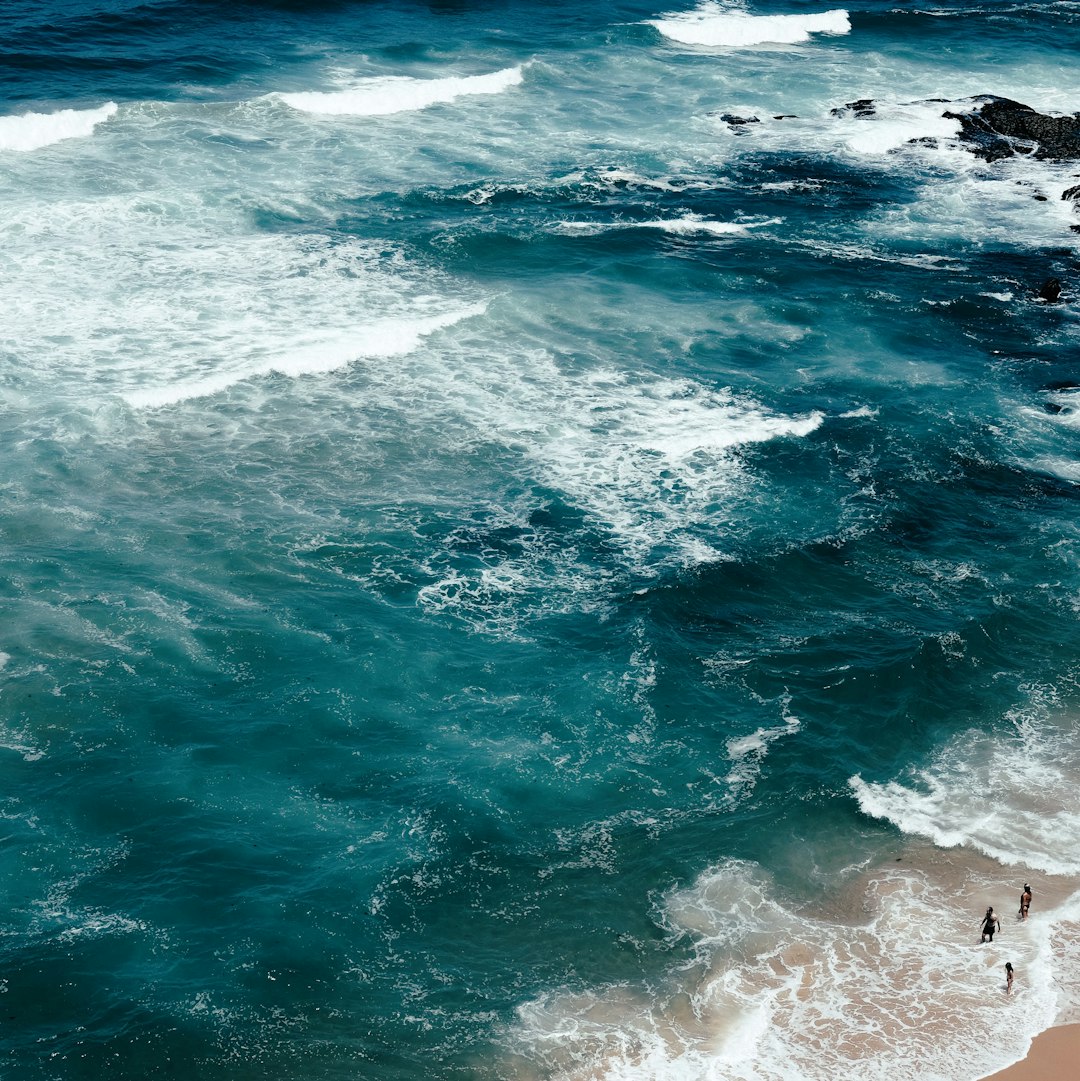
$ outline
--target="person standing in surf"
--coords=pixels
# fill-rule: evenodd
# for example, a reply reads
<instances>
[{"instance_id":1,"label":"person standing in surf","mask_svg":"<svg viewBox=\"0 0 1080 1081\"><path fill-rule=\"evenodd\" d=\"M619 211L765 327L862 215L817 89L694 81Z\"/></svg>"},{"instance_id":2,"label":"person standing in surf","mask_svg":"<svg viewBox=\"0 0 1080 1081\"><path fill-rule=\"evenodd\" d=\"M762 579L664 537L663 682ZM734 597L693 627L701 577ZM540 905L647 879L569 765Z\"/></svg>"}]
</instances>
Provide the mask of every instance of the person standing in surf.
<instances>
[{"instance_id":1,"label":"person standing in surf","mask_svg":"<svg viewBox=\"0 0 1080 1081\"><path fill-rule=\"evenodd\" d=\"M1019 912L1019 916L1022 921L1027 919L1032 897L1031 889L1029 884L1025 883L1020 897Z\"/></svg>"},{"instance_id":2,"label":"person standing in surf","mask_svg":"<svg viewBox=\"0 0 1080 1081\"><path fill-rule=\"evenodd\" d=\"M987 909L982 921L982 933L981 942L984 943L988 941L992 942L995 931L1000 930L1000 920L994 913L993 907L989 906Z\"/></svg>"},{"instance_id":3,"label":"person standing in surf","mask_svg":"<svg viewBox=\"0 0 1080 1081\"><path fill-rule=\"evenodd\" d=\"M1005 966L1006 976L1006 993L1011 995L1014 976L1013 966L1011 962L1007 962Z\"/></svg>"}]
</instances>

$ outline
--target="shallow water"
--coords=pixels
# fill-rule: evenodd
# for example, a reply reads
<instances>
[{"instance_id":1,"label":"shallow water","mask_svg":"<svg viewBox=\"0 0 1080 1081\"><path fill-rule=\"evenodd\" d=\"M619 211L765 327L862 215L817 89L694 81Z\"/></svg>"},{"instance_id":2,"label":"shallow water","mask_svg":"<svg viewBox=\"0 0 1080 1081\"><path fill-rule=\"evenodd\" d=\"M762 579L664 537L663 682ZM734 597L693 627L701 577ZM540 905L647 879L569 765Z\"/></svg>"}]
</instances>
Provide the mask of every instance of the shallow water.
<instances>
[{"instance_id":1,"label":"shallow water","mask_svg":"<svg viewBox=\"0 0 1080 1081\"><path fill-rule=\"evenodd\" d=\"M0 641L3 1058L11 1078L669 1078L979 1077L1021 1056L1033 1034L1077 1010L1077 617L1080 610L1075 274L1074 163L975 159L937 101L999 93L1051 112L1080 110L1078 5L943 5L928 9L471 3L66 3L1 11L0 264L6 285L0 345L4 629ZM991 903L1007 916L1000 942L977 947L978 916ZM1025 878L1036 892L1031 922L1011 920ZM1005 959L1018 967L1017 995L999 995ZM1064 281L1062 304L1037 297L1050 276ZM873 117L843 106L872 97Z\"/></svg>"}]
</instances>

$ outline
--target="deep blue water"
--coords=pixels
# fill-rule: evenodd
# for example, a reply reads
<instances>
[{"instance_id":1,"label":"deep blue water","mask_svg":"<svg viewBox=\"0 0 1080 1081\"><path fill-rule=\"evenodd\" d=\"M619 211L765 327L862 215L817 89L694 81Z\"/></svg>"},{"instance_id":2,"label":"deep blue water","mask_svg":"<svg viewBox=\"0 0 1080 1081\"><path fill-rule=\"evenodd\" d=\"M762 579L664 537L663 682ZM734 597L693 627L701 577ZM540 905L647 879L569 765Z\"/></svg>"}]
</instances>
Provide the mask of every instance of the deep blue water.
<instances>
[{"instance_id":1,"label":"deep blue water","mask_svg":"<svg viewBox=\"0 0 1080 1081\"><path fill-rule=\"evenodd\" d=\"M1080 110L1080 4L829 8L800 2L670 9L627 3L12 2L0 9L1 539L0 716L2 1076L23 1079L660 1079L977 1078L1021 1056L1034 1032L1078 1015L1080 482L1076 295L1075 162L981 161L958 142L941 103L996 93L1057 114ZM1009 913L1025 876L1035 883L1034 917L992 953L971 948L985 903ZM1019 968L1018 995L998 996L998 968L1010 958ZM1059 304L1038 297L1048 277L1064 283ZM842 108L873 98L873 118Z\"/></svg>"}]
</instances>

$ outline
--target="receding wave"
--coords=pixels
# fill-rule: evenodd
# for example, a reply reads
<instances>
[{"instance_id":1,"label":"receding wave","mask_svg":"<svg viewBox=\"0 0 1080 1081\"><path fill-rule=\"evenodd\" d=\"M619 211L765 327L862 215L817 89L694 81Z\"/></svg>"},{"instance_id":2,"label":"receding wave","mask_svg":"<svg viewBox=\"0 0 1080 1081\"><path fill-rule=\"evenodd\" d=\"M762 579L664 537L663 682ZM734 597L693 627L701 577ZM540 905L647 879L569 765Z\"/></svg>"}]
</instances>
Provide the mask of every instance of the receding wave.
<instances>
[{"instance_id":1,"label":"receding wave","mask_svg":"<svg viewBox=\"0 0 1080 1081\"><path fill-rule=\"evenodd\" d=\"M85 110L66 109L51 113L28 112L20 115L0 117L0 151L5 150L24 152L36 150L64 140L85 137L91 134L96 126L117 113L118 106L111 101L95 109Z\"/></svg>"},{"instance_id":2,"label":"receding wave","mask_svg":"<svg viewBox=\"0 0 1080 1081\"><path fill-rule=\"evenodd\" d=\"M277 94L275 98L300 111L323 115L347 115L378 116L425 109L433 105L451 102L460 97L497 94L523 82L523 67L517 66L482 75L423 79L399 76L387 76L361 80L351 87L334 92L306 92Z\"/></svg>"},{"instance_id":3,"label":"receding wave","mask_svg":"<svg viewBox=\"0 0 1080 1081\"><path fill-rule=\"evenodd\" d=\"M835 9L815 14L757 16L740 9L723 5L712 0L707 0L692 11L684 13L669 13L658 19L646 21L668 39L683 44L710 47L742 48L763 44L798 44L810 40L811 35L820 33L836 35L847 34L851 28L847 10Z\"/></svg>"}]
</instances>

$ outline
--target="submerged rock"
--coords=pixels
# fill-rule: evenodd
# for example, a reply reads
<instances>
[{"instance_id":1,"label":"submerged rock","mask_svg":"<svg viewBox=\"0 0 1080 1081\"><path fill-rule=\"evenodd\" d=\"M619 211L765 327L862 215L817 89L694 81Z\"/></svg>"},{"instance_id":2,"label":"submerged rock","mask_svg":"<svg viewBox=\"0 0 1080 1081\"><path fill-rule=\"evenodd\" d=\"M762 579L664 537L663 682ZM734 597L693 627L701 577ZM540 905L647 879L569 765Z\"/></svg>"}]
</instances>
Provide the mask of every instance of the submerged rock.
<instances>
[{"instance_id":1,"label":"submerged rock","mask_svg":"<svg viewBox=\"0 0 1080 1081\"><path fill-rule=\"evenodd\" d=\"M1039 289L1037 294L1039 298L1051 303L1055 303L1060 299L1062 291L1062 286L1061 281L1057 278L1052 277L1046 280Z\"/></svg>"},{"instance_id":2,"label":"submerged rock","mask_svg":"<svg viewBox=\"0 0 1080 1081\"><path fill-rule=\"evenodd\" d=\"M754 116L744 117L728 113L724 113L719 115L719 119L734 127L741 126L749 124L760 123L759 117Z\"/></svg>"},{"instance_id":3,"label":"submerged rock","mask_svg":"<svg viewBox=\"0 0 1080 1081\"><path fill-rule=\"evenodd\" d=\"M839 117L851 115L861 118L870 117L876 115L876 107L872 99L859 99L852 102L847 103L841 107L833 108L829 113L834 116Z\"/></svg>"}]
</instances>

